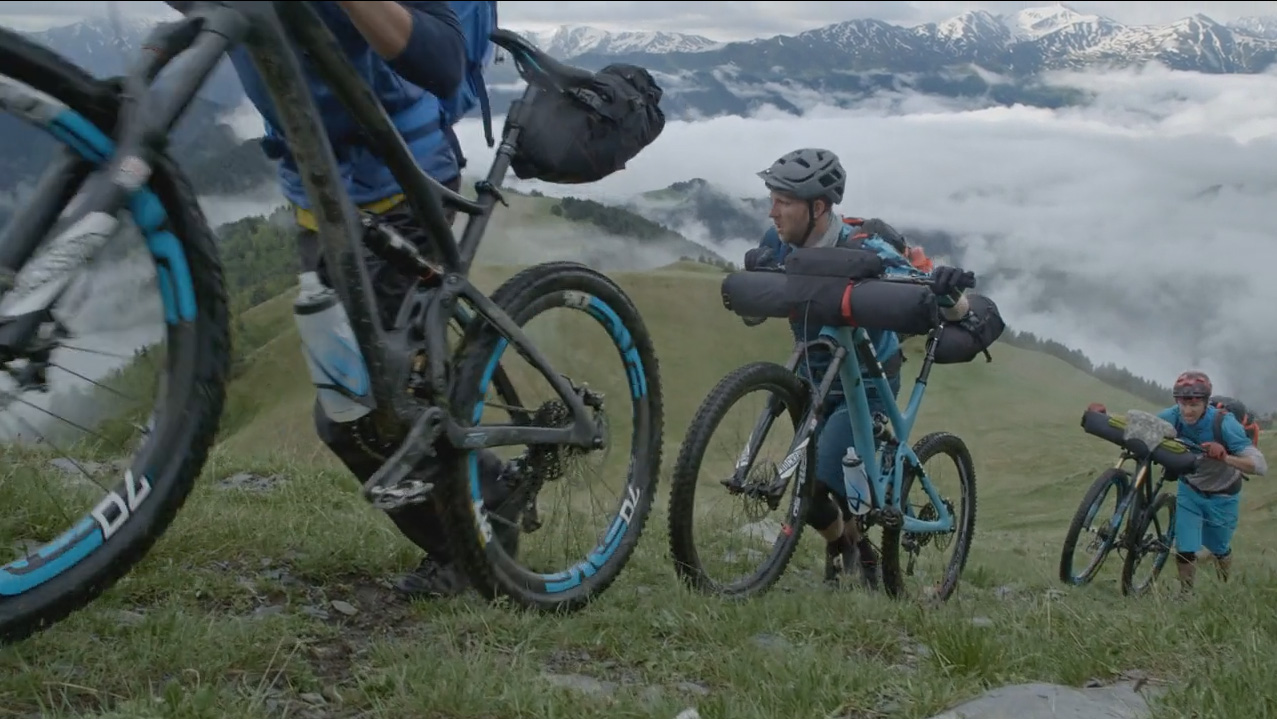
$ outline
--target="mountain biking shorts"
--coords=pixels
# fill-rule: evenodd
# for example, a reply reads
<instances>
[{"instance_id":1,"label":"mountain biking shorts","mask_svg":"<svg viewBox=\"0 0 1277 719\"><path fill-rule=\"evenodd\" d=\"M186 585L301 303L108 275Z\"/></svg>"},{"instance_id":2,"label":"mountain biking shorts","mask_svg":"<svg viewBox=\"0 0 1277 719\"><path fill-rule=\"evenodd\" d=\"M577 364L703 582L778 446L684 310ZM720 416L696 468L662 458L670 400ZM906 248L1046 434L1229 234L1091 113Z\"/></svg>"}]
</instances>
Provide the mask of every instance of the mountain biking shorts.
<instances>
[{"instance_id":1,"label":"mountain biking shorts","mask_svg":"<svg viewBox=\"0 0 1277 719\"><path fill-rule=\"evenodd\" d=\"M1204 546L1215 557L1227 557L1231 552L1231 540L1238 524L1240 493L1230 494L1204 494L1182 481L1178 485L1176 509L1175 532L1176 551L1182 555L1193 555Z\"/></svg>"}]
</instances>

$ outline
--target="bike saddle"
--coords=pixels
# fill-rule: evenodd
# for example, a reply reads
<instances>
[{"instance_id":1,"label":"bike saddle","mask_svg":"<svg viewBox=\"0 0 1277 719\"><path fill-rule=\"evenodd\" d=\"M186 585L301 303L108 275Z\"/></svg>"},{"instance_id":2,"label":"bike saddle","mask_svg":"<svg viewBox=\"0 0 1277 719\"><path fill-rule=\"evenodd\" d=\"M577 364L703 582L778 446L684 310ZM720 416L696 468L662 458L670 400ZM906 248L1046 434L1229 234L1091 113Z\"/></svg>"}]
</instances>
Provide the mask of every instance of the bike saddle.
<instances>
[{"instance_id":1,"label":"bike saddle","mask_svg":"<svg viewBox=\"0 0 1277 719\"><path fill-rule=\"evenodd\" d=\"M534 74L562 89L568 89L592 82L595 76L594 72L560 62L534 46L517 34L505 29L497 29L491 35L492 41L510 52L517 63L523 65Z\"/></svg>"}]
</instances>

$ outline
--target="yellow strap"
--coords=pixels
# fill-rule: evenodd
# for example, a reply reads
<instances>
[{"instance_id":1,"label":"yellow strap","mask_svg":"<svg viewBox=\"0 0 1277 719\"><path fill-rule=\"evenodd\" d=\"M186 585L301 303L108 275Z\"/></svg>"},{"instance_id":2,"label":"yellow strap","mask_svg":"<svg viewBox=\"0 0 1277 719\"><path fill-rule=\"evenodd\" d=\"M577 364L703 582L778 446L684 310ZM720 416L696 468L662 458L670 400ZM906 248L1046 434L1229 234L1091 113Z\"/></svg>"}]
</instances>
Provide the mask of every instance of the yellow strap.
<instances>
[{"instance_id":1,"label":"yellow strap","mask_svg":"<svg viewBox=\"0 0 1277 719\"><path fill-rule=\"evenodd\" d=\"M405 196L401 193L377 201L360 206L360 209L377 214L381 214L391 209L405 200ZM297 223L302 227L311 231L317 231L317 223L312 212L307 209L294 205Z\"/></svg>"}]
</instances>

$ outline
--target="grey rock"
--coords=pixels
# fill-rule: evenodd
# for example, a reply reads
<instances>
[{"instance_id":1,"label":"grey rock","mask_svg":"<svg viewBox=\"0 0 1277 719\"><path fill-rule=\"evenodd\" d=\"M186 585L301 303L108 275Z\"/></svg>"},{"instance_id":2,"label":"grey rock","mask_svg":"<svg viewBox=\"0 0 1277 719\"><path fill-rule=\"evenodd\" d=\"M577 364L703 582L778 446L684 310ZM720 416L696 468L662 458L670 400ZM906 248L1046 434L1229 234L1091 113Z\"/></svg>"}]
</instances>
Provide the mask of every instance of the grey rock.
<instances>
[{"instance_id":1,"label":"grey rock","mask_svg":"<svg viewBox=\"0 0 1277 719\"><path fill-rule=\"evenodd\" d=\"M333 609L347 616L352 616L358 613L358 609L348 602L341 600L332 600L330 603Z\"/></svg>"},{"instance_id":2,"label":"grey rock","mask_svg":"<svg viewBox=\"0 0 1277 719\"><path fill-rule=\"evenodd\" d=\"M706 686L697 682L687 681L681 681L675 687L680 691L705 696L710 694L711 690Z\"/></svg>"},{"instance_id":3,"label":"grey rock","mask_svg":"<svg viewBox=\"0 0 1277 719\"><path fill-rule=\"evenodd\" d=\"M545 672L541 676L549 682L557 686L566 688L590 695L606 697L612 695L619 686L614 682L602 681L582 674L560 674Z\"/></svg>"},{"instance_id":4,"label":"grey rock","mask_svg":"<svg viewBox=\"0 0 1277 719\"><path fill-rule=\"evenodd\" d=\"M261 476L246 472L240 472L218 481L216 486L222 489L238 489L250 491L263 492L273 489L276 484L283 481L283 477L279 475Z\"/></svg>"},{"instance_id":5,"label":"grey rock","mask_svg":"<svg viewBox=\"0 0 1277 719\"><path fill-rule=\"evenodd\" d=\"M1103 687L1081 689L1045 683L1031 683L1007 686L992 690L977 698L952 708L929 719L1149 719L1152 715L1146 698L1134 689L1132 683L1126 682Z\"/></svg>"}]
</instances>

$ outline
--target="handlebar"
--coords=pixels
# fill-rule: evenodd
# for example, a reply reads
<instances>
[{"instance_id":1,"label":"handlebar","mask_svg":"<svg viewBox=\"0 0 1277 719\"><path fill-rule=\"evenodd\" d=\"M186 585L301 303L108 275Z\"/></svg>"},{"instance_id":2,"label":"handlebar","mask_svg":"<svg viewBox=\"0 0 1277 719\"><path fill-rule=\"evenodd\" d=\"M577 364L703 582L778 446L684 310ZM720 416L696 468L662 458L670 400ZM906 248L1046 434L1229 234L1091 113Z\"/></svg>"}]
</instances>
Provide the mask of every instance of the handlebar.
<instances>
[{"instance_id":1,"label":"handlebar","mask_svg":"<svg viewBox=\"0 0 1277 719\"><path fill-rule=\"evenodd\" d=\"M929 277L895 276L881 276L873 279L878 281L931 286L935 280ZM970 271L964 271L958 283L956 288L960 290L974 289L977 283L974 272Z\"/></svg>"}]
</instances>

